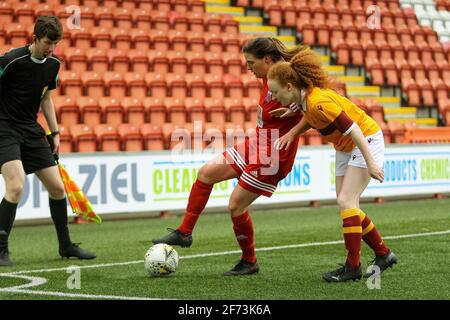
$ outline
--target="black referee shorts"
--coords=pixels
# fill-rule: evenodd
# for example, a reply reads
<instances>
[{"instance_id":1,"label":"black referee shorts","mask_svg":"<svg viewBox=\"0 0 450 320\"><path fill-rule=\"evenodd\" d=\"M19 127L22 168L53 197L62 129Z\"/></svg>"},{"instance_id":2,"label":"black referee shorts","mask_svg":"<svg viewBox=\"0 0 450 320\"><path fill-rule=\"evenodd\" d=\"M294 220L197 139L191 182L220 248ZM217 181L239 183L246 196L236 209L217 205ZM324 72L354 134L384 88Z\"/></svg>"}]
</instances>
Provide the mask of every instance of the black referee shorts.
<instances>
[{"instance_id":1,"label":"black referee shorts","mask_svg":"<svg viewBox=\"0 0 450 320\"><path fill-rule=\"evenodd\" d=\"M11 123L4 120L0 120L0 171L2 165L7 162L15 160L21 160L26 174L33 173L42 169L56 165L54 158L49 145L45 137L45 133L42 127L37 123L28 125Z\"/></svg>"}]
</instances>

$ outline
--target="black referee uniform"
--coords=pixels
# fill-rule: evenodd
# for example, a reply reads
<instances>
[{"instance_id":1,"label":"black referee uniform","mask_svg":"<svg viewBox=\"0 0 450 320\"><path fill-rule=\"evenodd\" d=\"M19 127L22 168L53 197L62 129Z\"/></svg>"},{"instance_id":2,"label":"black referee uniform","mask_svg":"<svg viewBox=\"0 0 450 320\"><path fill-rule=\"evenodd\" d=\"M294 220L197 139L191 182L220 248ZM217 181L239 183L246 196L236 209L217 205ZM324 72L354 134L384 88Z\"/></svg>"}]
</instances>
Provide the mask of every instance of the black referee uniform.
<instances>
[{"instance_id":1,"label":"black referee uniform","mask_svg":"<svg viewBox=\"0 0 450 320\"><path fill-rule=\"evenodd\" d=\"M37 116L42 98L47 90L54 90L57 86L57 78L61 62L56 57L51 56L41 60L32 57L28 45L20 48L13 49L0 57L0 167L6 162L14 160L21 160L27 175L42 169L55 165L54 158L46 139L44 130L37 121Z\"/></svg>"}]
</instances>

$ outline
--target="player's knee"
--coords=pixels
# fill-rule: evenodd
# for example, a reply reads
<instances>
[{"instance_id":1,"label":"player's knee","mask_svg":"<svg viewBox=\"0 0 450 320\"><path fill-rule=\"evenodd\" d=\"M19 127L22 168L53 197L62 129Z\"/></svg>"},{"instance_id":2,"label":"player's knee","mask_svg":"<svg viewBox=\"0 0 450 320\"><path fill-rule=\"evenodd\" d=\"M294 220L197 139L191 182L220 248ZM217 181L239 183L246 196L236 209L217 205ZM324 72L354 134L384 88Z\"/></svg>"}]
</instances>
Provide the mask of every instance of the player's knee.
<instances>
[{"instance_id":1,"label":"player's knee","mask_svg":"<svg viewBox=\"0 0 450 320\"><path fill-rule=\"evenodd\" d=\"M352 195L345 193L341 192L338 196L337 199L337 203L340 209L342 210L355 207L355 197Z\"/></svg>"},{"instance_id":2,"label":"player's knee","mask_svg":"<svg viewBox=\"0 0 450 320\"><path fill-rule=\"evenodd\" d=\"M64 186L62 183L51 187L48 191L51 198L54 199L61 199L65 197L65 191Z\"/></svg>"},{"instance_id":3,"label":"player's knee","mask_svg":"<svg viewBox=\"0 0 450 320\"><path fill-rule=\"evenodd\" d=\"M199 170L197 176L198 179L204 183L210 184L214 183L210 167L208 164L204 164Z\"/></svg>"},{"instance_id":4,"label":"player's knee","mask_svg":"<svg viewBox=\"0 0 450 320\"><path fill-rule=\"evenodd\" d=\"M237 212L239 212L240 208L239 203L236 201L230 200L228 206L228 210L232 216Z\"/></svg>"},{"instance_id":5,"label":"player's knee","mask_svg":"<svg viewBox=\"0 0 450 320\"><path fill-rule=\"evenodd\" d=\"M20 182L14 182L7 186L6 191L6 196L8 200L13 202L14 203L18 203L20 200L23 192L24 186L24 184Z\"/></svg>"}]
</instances>

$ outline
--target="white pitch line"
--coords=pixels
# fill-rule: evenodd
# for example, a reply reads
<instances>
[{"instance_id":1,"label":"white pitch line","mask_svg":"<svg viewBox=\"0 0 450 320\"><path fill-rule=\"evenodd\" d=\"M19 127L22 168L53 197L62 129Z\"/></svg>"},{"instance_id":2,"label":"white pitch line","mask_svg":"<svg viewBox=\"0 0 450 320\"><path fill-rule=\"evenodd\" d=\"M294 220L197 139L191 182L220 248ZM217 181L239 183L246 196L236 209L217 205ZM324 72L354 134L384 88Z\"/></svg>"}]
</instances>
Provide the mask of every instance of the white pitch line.
<instances>
[{"instance_id":1,"label":"white pitch line","mask_svg":"<svg viewBox=\"0 0 450 320\"><path fill-rule=\"evenodd\" d=\"M331 245L340 244L344 244L343 240L336 240L338 241L316 242L290 245L278 246L254 249L256 251L269 251L310 247ZM391 240L420 237L438 235L450 234L450 230L444 230L446 231L441 231L422 233L409 234L383 237L383 239ZM231 250L233 251L228 251L208 253L180 256L180 259L189 259L233 254L237 254L241 253L241 250ZM129 265L141 263L144 261L142 260L135 260L133 261L100 264L81 266L77 266L77 268L84 269L94 268L111 267L123 265ZM45 269L25 270L7 273L0 273L0 276L5 275L15 275L33 273L64 271L70 266L66 267Z\"/></svg>"},{"instance_id":2,"label":"white pitch line","mask_svg":"<svg viewBox=\"0 0 450 320\"><path fill-rule=\"evenodd\" d=\"M23 274L30 273L35 273L61 271L67 270L68 267L61 268L28 270L6 273L0 273L0 276L19 278L30 280L30 283L23 285L0 289L0 292L5 292L42 295L64 297L82 298L105 299L136 300L161 300L157 298L133 297L105 295L79 294L75 294L59 292L26 290L21 288L27 288L41 285L47 282L47 279L40 277L35 277L23 276ZM342 244L342 240L337 241L317 242L309 243L261 248L254 250L257 251L270 251L288 249L320 246ZM439 231L423 233L419 233L384 237L384 239L394 240L397 239L411 238L438 235L450 234L450 230L443 231ZM217 256L242 253L240 250L228 251L182 256L179 259L189 259L214 256ZM128 265L142 263L144 260L135 260L126 262L101 264L82 266L78 266L80 269L109 267L123 265Z\"/></svg>"}]
</instances>

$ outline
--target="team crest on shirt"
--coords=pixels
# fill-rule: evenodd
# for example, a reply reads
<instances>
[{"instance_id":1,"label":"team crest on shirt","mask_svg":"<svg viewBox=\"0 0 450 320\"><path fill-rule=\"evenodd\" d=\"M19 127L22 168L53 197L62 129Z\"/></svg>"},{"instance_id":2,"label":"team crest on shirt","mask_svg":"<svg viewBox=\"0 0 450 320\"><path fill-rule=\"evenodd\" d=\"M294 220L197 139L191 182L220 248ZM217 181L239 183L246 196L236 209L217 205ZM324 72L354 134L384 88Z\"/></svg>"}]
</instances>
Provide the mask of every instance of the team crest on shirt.
<instances>
[{"instance_id":1,"label":"team crest on shirt","mask_svg":"<svg viewBox=\"0 0 450 320\"><path fill-rule=\"evenodd\" d=\"M272 101L272 95L271 91L268 91L266 96L265 101L268 102Z\"/></svg>"},{"instance_id":2,"label":"team crest on shirt","mask_svg":"<svg viewBox=\"0 0 450 320\"><path fill-rule=\"evenodd\" d=\"M250 171L250 174L255 177L257 178L258 176L258 171Z\"/></svg>"}]
</instances>

